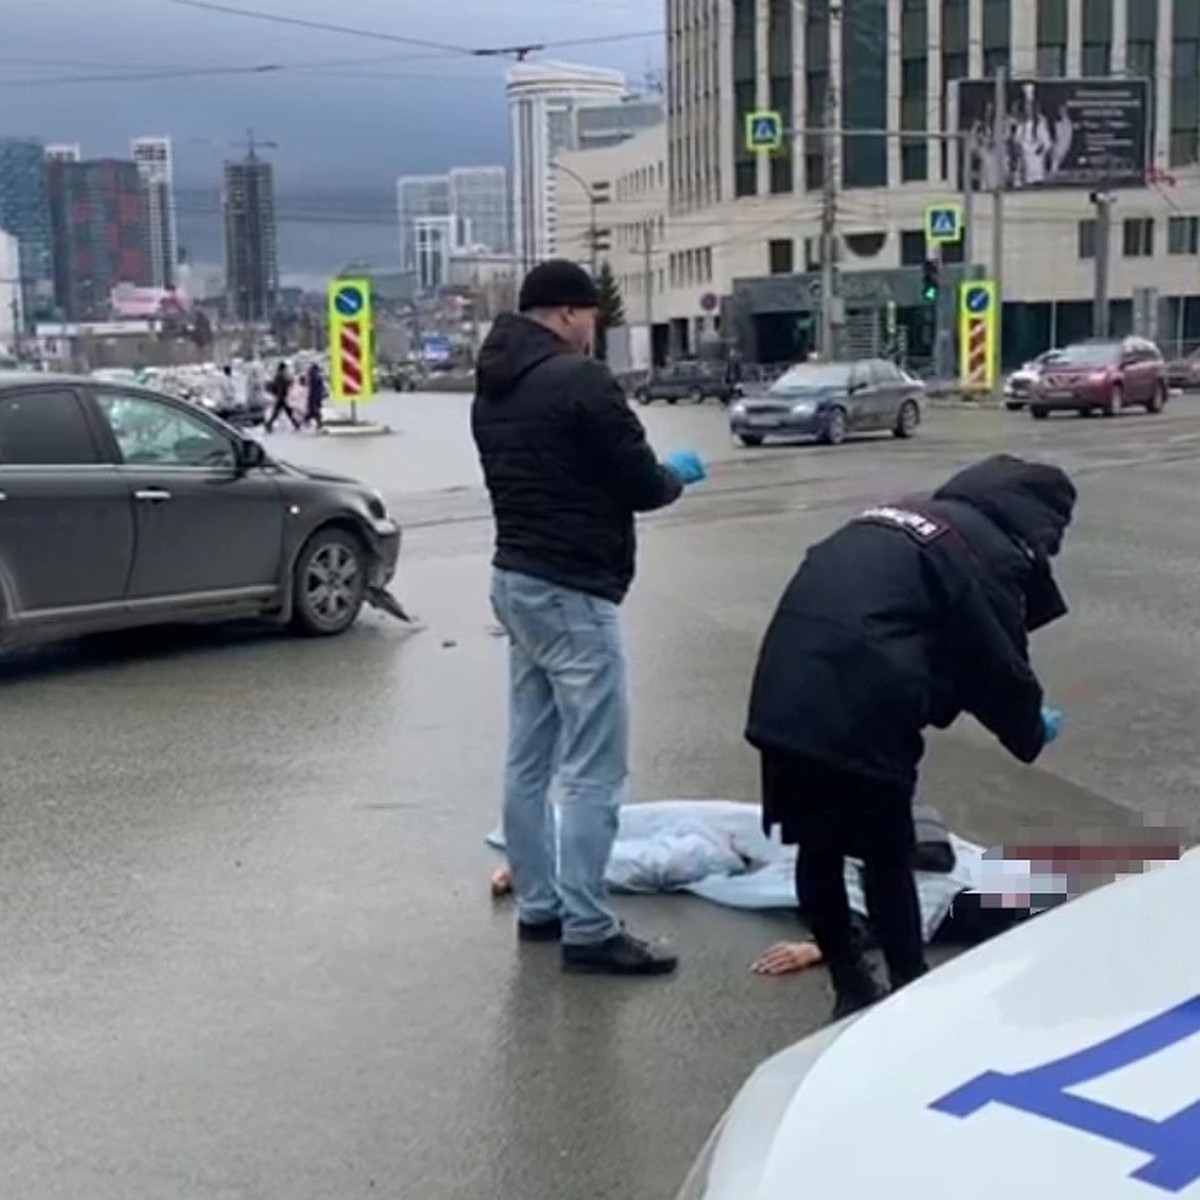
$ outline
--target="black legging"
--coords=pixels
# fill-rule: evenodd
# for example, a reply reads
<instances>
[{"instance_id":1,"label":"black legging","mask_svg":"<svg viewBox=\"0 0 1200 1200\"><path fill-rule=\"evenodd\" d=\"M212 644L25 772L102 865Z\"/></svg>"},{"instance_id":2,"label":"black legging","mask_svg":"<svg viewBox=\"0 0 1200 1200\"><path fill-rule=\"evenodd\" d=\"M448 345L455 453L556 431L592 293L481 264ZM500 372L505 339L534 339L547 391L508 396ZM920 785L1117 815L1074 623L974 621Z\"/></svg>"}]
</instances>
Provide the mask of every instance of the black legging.
<instances>
[{"instance_id":1,"label":"black legging","mask_svg":"<svg viewBox=\"0 0 1200 1200\"><path fill-rule=\"evenodd\" d=\"M861 859L867 911L894 986L901 986L926 972L919 903L911 865L915 847L911 790L880 783L805 760L771 754L772 763L764 763L764 788L770 813L783 824L786 841L799 843L795 876L798 902L811 926L813 936L834 973L860 956L862 945L855 931L845 885L845 859Z\"/></svg>"},{"instance_id":2,"label":"black legging","mask_svg":"<svg viewBox=\"0 0 1200 1200\"><path fill-rule=\"evenodd\" d=\"M295 430L299 430L301 425L288 403L288 397L276 395L273 407L265 423L265 428L269 431L273 428L276 421L282 415L286 415Z\"/></svg>"}]
</instances>

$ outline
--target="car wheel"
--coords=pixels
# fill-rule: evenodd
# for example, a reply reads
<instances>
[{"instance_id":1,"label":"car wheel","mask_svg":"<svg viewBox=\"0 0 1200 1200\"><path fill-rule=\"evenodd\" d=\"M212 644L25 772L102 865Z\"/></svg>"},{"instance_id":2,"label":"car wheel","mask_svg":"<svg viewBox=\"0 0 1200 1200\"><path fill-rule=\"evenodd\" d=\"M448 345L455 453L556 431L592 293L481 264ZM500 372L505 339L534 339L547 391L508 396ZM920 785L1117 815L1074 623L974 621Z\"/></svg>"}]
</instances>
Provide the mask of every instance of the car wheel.
<instances>
[{"instance_id":1,"label":"car wheel","mask_svg":"<svg viewBox=\"0 0 1200 1200\"><path fill-rule=\"evenodd\" d=\"M1049 410L1042 406L1032 405L1029 410L1033 419L1038 420L1044 420L1048 418L1049 414Z\"/></svg>"},{"instance_id":2,"label":"car wheel","mask_svg":"<svg viewBox=\"0 0 1200 1200\"><path fill-rule=\"evenodd\" d=\"M673 406L678 403L678 397L669 397L665 399L667 404Z\"/></svg>"},{"instance_id":3,"label":"car wheel","mask_svg":"<svg viewBox=\"0 0 1200 1200\"><path fill-rule=\"evenodd\" d=\"M894 436L900 439L908 439L914 436L920 424L920 409L913 400L907 400L901 405L893 431Z\"/></svg>"},{"instance_id":4,"label":"car wheel","mask_svg":"<svg viewBox=\"0 0 1200 1200\"><path fill-rule=\"evenodd\" d=\"M346 530L334 526L316 531L303 548L294 568L293 628L302 635L317 637L334 636L345 632L356 620L364 603L367 581L367 556L361 540Z\"/></svg>"},{"instance_id":5,"label":"car wheel","mask_svg":"<svg viewBox=\"0 0 1200 1200\"><path fill-rule=\"evenodd\" d=\"M1159 382L1156 386L1152 399L1148 402L1146 408L1148 413L1156 415L1162 412L1167 404L1168 396L1167 388L1165 384Z\"/></svg>"},{"instance_id":6,"label":"car wheel","mask_svg":"<svg viewBox=\"0 0 1200 1200\"><path fill-rule=\"evenodd\" d=\"M845 440L847 432L846 414L843 408L834 408L830 413L824 430L819 440L825 444L835 446L842 444Z\"/></svg>"},{"instance_id":7,"label":"car wheel","mask_svg":"<svg viewBox=\"0 0 1200 1200\"><path fill-rule=\"evenodd\" d=\"M1015 412L1019 411L1025 407L1022 402L1007 401L1005 405L1006 410L1010 412Z\"/></svg>"},{"instance_id":8,"label":"car wheel","mask_svg":"<svg viewBox=\"0 0 1200 1200\"><path fill-rule=\"evenodd\" d=\"M688 393L688 399L694 404L702 404L705 398L703 393L700 389L694 388Z\"/></svg>"},{"instance_id":9,"label":"car wheel","mask_svg":"<svg viewBox=\"0 0 1200 1200\"><path fill-rule=\"evenodd\" d=\"M754 448L762 446L764 442L764 435L752 434L739 434L738 439L743 446L749 448Z\"/></svg>"},{"instance_id":10,"label":"car wheel","mask_svg":"<svg viewBox=\"0 0 1200 1200\"><path fill-rule=\"evenodd\" d=\"M1123 409L1123 390L1120 385L1114 384L1110 392L1109 397L1102 410L1104 416L1109 418L1119 416Z\"/></svg>"}]
</instances>

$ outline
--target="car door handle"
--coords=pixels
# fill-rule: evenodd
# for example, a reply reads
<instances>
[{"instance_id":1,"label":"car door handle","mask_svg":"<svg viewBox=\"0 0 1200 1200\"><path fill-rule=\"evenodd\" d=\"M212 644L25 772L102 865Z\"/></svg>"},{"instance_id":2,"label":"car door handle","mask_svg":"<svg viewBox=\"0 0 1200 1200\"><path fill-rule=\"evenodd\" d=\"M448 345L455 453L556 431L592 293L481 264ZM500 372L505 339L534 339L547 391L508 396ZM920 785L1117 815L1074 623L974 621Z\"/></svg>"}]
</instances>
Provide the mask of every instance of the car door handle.
<instances>
[{"instance_id":1,"label":"car door handle","mask_svg":"<svg viewBox=\"0 0 1200 1200\"><path fill-rule=\"evenodd\" d=\"M135 492L135 499L142 502L153 503L160 503L168 501L172 498L171 493L163 489L149 488Z\"/></svg>"}]
</instances>

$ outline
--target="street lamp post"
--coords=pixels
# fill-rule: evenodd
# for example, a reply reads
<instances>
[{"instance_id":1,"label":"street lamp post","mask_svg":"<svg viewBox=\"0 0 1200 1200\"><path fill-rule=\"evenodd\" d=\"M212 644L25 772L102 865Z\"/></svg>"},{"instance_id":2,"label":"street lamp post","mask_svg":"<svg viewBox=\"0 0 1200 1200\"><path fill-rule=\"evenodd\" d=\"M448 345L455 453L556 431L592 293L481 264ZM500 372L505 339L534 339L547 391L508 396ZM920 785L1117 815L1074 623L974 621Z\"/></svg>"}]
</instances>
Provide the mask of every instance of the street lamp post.
<instances>
[{"instance_id":1,"label":"street lamp post","mask_svg":"<svg viewBox=\"0 0 1200 1200\"><path fill-rule=\"evenodd\" d=\"M593 277L597 276L599 267L598 259L600 240L597 219L597 206L609 198L600 194L597 189L574 170L555 160L551 165L555 170L559 171L579 185L587 198L589 209L588 240L590 251L590 264Z\"/></svg>"}]
</instances>

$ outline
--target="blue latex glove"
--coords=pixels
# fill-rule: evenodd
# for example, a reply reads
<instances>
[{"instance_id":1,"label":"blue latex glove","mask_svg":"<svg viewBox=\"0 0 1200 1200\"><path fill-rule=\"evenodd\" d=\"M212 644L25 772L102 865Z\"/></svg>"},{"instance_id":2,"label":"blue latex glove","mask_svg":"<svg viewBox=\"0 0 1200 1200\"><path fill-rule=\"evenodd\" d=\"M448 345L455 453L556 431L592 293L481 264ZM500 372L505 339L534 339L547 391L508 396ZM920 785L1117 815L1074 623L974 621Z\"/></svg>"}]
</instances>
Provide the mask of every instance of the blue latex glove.
<instances>
[{"instance_id":1,"label":"blue latex glove","mask_svg":"<svg viewBox=\"0 0 1200 1200\"><path fill-rule=\"evenodd\" d=\"M667 455L664 461L665 465L677 474L686 486L703 481L707 475L705 466L702 460L696 452L688 450L682 450L673 452Z\"/></svg>"},{"instance_id":2,"label":"blue latex glove","mask_svg":"<svg viewBox=\"0 0 1200 1200\"><path fill-rule=\"evenodd\" d=\"M1063 717L1062 712L1053 708L1043 707L1041 715L1046 745L1054 742L1060 733Z\"/></svg>"}]
</instances>

